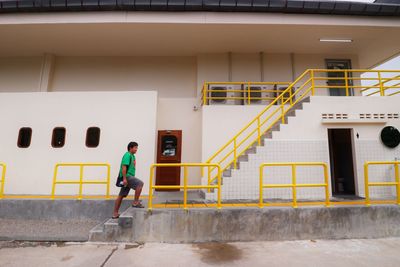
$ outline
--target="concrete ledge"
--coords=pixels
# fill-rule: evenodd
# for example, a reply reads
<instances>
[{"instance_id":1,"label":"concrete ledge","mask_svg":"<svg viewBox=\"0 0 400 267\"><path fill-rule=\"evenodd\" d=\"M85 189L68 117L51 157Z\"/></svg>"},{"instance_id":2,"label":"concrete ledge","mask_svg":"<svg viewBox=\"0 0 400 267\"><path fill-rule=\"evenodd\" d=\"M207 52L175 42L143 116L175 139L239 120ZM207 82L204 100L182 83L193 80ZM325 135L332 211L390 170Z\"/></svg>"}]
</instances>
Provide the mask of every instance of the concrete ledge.
<instances>
[{"instance_id":1,"label":"concrete ledge","mask_svg":"<svg viewBox=\"0 0 400 267\"><path fill-rule=\"evenodd\" d=\"M38 220L67 220L72 219L76 220L80 219L103 220L112 216L112 213L114 204L114 200L56 200L24 199L19 200L11 199L0 200L0 218L5 219L21 219L25 220L29 219ZM124 200L121 206L122 211L128 208L131 200Z\"/></svg>"},{"instance_id":2,"label":"concrete ledge","mask_svg":"<svg viewBox=\"0 0 400 267\"><path fill-rule=\"evenodd\" d=\"M354 206L325 208L321 207L294 208L266 208L262 209L254 208L235 208L218 210L212 209L201 209L185 211L181 210L154 210L151 214L147 211L130 208L119 218L118 225L104 225L103 229L97 228L95 234L91 234L90 241L151 242L184 243L197 242L212 242L257 241L319 239L375 238L400 236L400 207L393 205L383 205L381 206L364 207Z\"/></svg>"},{"instance_id":3,"label":"concrete ledge","mask_svg":"<svg viewBox=\"0 0 400 267\"><path fill-rule=\"evenodd\" d=\"M92 228L111 217L114 204L114 200L84 200L80 201L76 200L42 200L34 199L12 200L4 199L0 201L0 240L46 241L87 241L89 237L89 233ZM131 200L125 200L121 208L122 211L129 207Z\"/></svg>"}]
</instances>

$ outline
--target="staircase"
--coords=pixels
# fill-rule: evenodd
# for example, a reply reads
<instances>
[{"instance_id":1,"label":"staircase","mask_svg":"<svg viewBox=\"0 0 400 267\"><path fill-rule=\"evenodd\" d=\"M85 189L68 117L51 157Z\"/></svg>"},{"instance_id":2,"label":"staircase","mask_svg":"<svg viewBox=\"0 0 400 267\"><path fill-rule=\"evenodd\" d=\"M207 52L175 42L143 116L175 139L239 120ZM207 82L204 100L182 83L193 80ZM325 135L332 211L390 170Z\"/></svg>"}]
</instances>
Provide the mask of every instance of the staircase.
<instances>
[{"instance_id":1,"label":"staircase","mask_svg":"<svg viewBox=\"0 0 400 267\"><path fill-rule=\"evenodd\" d=\"M258 198L258 175L252 177L248 177L243 182L247 183L246 187L250 187L254 189L251 193L233 194L230 192L238 192L243 185L243 183L239 178L241 172L244 165L257 165L252 168L258 172L258 164L250 164L256 161L257 156L260 152L260 148L263 148L268 141L273 139L274 133L280 131L282 125L288 124L292 119L288 118L295 118L297 112L301 111L306 105L310 103L310 97L305 97L291 108L291 110L284 115L284 123L280 119L267 131L262 135L260 145L256 142L251 146L241 155L237 158L236 169L232 164L223 171L221 179L221 190L222 188L221 196L223 200L254 199ZM205 193L205 200L217 200L217 194L216 190L213 190L209 193ZM211 184L217 184L216 179Z\"/></svg>"}]
</instances>

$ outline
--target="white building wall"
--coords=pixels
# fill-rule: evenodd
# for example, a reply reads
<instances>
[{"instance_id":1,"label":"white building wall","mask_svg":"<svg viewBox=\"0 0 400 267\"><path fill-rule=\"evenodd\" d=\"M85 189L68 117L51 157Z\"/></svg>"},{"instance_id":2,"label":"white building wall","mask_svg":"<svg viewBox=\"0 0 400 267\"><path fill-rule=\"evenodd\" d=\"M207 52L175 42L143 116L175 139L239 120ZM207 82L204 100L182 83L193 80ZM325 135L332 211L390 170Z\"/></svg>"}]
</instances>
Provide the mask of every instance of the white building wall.
<instances>
[{"instance_id":1,"label":"white building wall","mask_svg":"<svg viewBox=\"0 0 400 267\"><path fill-rule=\"evenodd\" d=\"M253 199L258 198L259 167L262 162L311 162L316 161L329 163L328 128L353 128L355 181L357 195L365 197L364 182L364 172L363 168L365 161L392 161L400 159L400 146L394 149L385 148L380 139L380 131L388 124L400 129L400 119L390 119L388 114L399 114L399 97L311 97L311 103L304 103L304 110L296 110L296 117L289 117L288 124L282 125L279 132L273 132L273 139L267 139L264 147L257 147L257 154L249 154L249 162L240 162L240 169L233 171L232 177L224 178L223 184L222 197L226 199ZM291 178L290 168L274 167L266 167L264 183L291 183ZM324 180L322 168L300 167L297 173L297 183L320 183ZM394 180L394 171L392 166L371 167L371 181L385 181ZM298 197L308 199L320 199L324 197L324 191L321 187L311 189L298 189ZM291 198L291 189L264 189L264 198ZM390 188L378 187L371 190L371 198L384 198L393 197L394 189ZM330 123L323 123L322 114L347 114L351 123L339 119ZM366 122L359 121L360 113L373 114L385 114L385 119ZM213 117L210 113L208 123L212 122L212 118L218 118L217 112L215 108ZM213 142L204 138L203 143ZM204 135L211 139L211 135ZM203 129L208 128L203 125Z\"/></svg>"},{"instance_id":2,"label":"white building wall","mask_svg":"<svg viewBox=\"0 0 400 267\"><path fill-rule=\"evenodd\" d=\"M0 97L0 123L1 127L0 138L0 160L7 164L7 170L5 186L5 194L38 194L49 195L51 191L54 167L56 163L65 162L107 162L111 164L111 194L118 194L118 188L114 186L119 169L120 160L126 151L126 147L129 141L135 141L139 143L139 149L137 155L137 176L145 182L144 194L148 194L149 174L149 167L154 161L156 132L157 92L153 91L143 92L95 92L29 93L3 93ZM100 127L101 133L99 146L95 148L86 148L85 143L87 127ZM61 148L53 148L51 144L52 132L55 127L66 127L66 137L65 146ZM17 147L18 132L21 127L32 127L32 139L30 147L26 148ZM84 178L91 180L104 180L106 176L105 169L89 168L85 170ZM60 169L59 179L79 180L79 168L69 168ZM78 193L78 185L57 185L56 194L61 195L74 195ZM85 195L105 194L105 185L83 185Z\"/></svg>"}]
</instances>

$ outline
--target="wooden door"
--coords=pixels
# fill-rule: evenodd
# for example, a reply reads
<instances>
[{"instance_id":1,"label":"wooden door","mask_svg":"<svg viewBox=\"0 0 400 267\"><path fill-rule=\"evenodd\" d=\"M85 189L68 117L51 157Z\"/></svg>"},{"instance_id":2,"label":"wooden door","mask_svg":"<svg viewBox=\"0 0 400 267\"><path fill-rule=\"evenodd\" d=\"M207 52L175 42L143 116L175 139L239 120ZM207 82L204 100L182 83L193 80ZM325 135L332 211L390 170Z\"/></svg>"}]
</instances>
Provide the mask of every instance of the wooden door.
<instances>
[{"instance_id":1,"label":"wooden door","mask_svg":"<svg viewBox=\"0 0 400 267\"><path fill-rule=\"evenodd\" d=\"M157 157L157 163L181 163L182 139L182 130L163 130L158 132ZM156 185L180 185L180 175L181 171L180 167L158 167L156 170ZM157 189L157 191L179 191L179 189L172 189L168 190L164 189Z\"/></svg>"}]
</instances>

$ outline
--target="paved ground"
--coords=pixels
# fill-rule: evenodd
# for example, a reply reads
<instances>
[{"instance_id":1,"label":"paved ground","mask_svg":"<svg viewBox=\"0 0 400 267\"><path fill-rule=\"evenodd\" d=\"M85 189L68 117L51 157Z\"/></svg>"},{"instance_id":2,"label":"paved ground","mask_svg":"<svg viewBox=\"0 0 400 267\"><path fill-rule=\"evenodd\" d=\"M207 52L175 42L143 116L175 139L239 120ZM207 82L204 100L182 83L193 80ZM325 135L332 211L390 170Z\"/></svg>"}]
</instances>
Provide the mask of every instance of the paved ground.
<instances>
[{"instance_id":1,"label":"paved ground","mask_svg":"<svg viewBox=\"0 0 400 267\"><path fill-rule=\"evenodd\" d=\"M89 232L93 227L102 222L99 220L68 220L64 221L44 220L24 220L0 219L0 240L38 240L42 241L46 240L57 241L78 241L80 242L88 240Z\"/></svg>"},{"instance_id":2,"label":"paved ground","mask_svg":"<svg viewBox=\"0 0 400 267\"><path fill-rule=\"evenodd\" d=\"M386 239L362 240L317 240L273 242L229 243L183 244L162 244L158 243L138 244L95 244L83 243L79 244L61 243L0 242L0 266L83 266L87 267L96 266L161 266L165 267L172 266L275 266L283 267L288 266L303 267L322 266L326 267L335 266L365 266L394 267L400 265L400 238L390 238Z\"/></svg>"}]
</instances>

